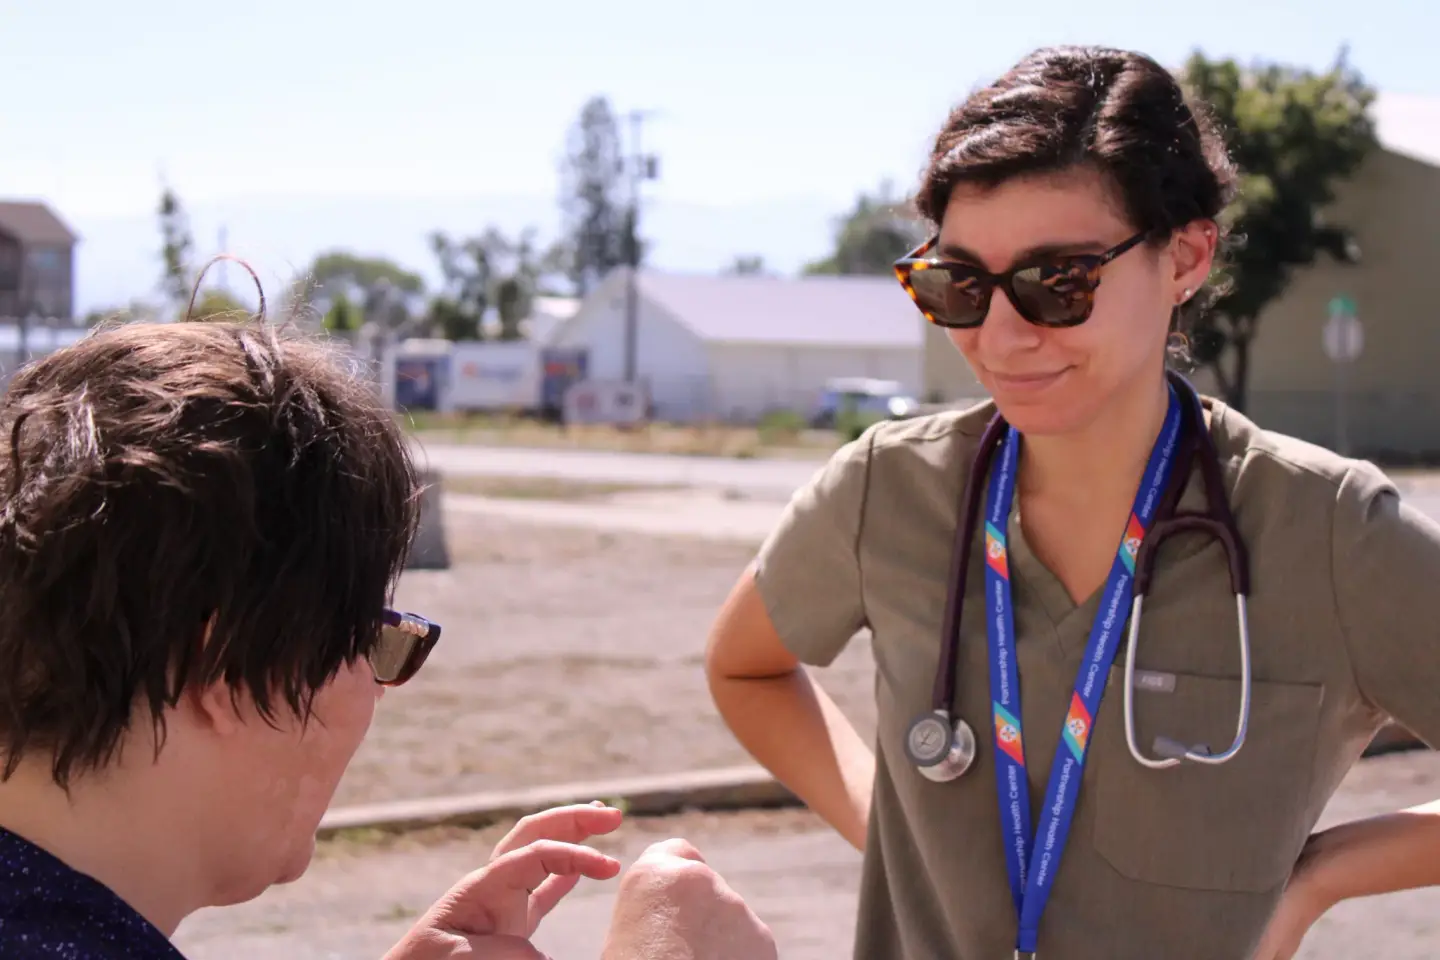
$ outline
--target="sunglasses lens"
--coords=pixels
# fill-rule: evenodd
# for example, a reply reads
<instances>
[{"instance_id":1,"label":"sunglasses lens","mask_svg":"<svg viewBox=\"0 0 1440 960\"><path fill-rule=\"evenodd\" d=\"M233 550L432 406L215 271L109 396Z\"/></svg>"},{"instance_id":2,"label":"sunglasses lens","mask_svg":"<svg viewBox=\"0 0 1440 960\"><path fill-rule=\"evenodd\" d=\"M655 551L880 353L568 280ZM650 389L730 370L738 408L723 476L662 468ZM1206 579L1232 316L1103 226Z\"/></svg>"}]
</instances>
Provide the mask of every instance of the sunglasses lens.
<instances>
[{"instance_id":1,"label":"sunglasses lens","mask_svg":"<svg viewBox=\"0 0 1440 960\"><path fill-rule=\"evenodd\" d=\"M379 639L370 656L371 665L377 681L383 684L395 682L402 677L413 654L421 638L398 627L387 625L383 625Z\"/></svg>"},{"instance_id":2,"label":"sunglasses lens","mask_svg":"<svg viewBox=\"0 0 1440 960\"><path fill-rule=\"evenodd\" d=\"M417 672L439 639L441 629L439 625L414 615L388 610L383 615L380 635L370 655L371 668L378 683L389 685L398 685L404 683Z\"/></svg>"},{"instance_id":3,"label":"sunglasses lens","mask_svg":"<svg viewBox=\"0 0 1440 960\"><path fill-rule=\"evenodd\" d=\"M1035 322L1043 325L1068 326L1079 324L1088 318L1092 308L1097 281L1097 273L1088 263L1080 262L1039 265L1018 271L1013 277L1012 288L1018 301L1015 305L1017 310Z\"/></svg>"},{"instance_id":4,"label":"sunglasses lens","mask_svg":"<svg viewBox=\"0 0 1440 960\"><path fill-rule=\"evenodd\" d=\"M911 273L910 280L918 306L934 317L940 326L961 328L977 326L983 322L989 306L991 287L986 279L956 266L937 269L917 269Z\"/></svg>"}]
</instances>

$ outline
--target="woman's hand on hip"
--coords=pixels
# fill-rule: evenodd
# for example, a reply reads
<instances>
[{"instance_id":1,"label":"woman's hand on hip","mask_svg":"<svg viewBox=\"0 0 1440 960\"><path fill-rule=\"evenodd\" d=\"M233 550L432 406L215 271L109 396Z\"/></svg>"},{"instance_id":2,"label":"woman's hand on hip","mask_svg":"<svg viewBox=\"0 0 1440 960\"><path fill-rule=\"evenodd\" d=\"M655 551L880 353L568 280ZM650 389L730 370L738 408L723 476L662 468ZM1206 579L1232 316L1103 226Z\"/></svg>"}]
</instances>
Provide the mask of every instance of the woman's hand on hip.
<instances>
[{"instance_id":1,"label":"woman's hand on hip","mask_svg":"<svg viewBox=\"0 0 1440 960\"><path fill-rule=\"evenodd\" d=\"M1336 902L1316 877L1315 840L1313 836L1296 865L1279 904L1268 925L1253 960L1290 960L1295 957L1306 935L1313 926Z\"/></svg>"}]
</instances>

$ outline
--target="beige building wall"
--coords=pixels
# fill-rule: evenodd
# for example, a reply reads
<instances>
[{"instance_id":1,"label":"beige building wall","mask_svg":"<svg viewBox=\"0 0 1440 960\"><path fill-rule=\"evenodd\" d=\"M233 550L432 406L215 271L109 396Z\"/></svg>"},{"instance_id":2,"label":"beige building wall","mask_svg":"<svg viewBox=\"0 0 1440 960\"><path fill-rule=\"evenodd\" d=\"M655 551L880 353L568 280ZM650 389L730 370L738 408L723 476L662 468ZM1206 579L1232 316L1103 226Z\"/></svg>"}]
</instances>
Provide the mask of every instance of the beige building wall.
<instances>
[{"instance_id":1,"label":"beige building wall","mask_svg":"<svg viewBox=\"0 0 1440 960\"><path fill-rule=\"evenodd\" d=\"M1337 442L1337 372L1322 348L1322 331L1330 298L1344 294L1355 301L1364 331L1364 351L1348 372L1347 419L1351 453L1387 460L1440 459L1440 168L1388 151L1378 151L1339 192L1330 218L1355 230L1363 253L1360 265L1339 265L1323 255L1315 265L1297 271L1287 292L1261 318L1252 351L1247 413L1263 426L1331 447ZM983 394L962 358L939 329L929 328L925 337L925 390L949 401ZM1197 371L1192 377L1202 392L1216 393L1215 382L1206 371Z\"/></svg>"}]
</instances>

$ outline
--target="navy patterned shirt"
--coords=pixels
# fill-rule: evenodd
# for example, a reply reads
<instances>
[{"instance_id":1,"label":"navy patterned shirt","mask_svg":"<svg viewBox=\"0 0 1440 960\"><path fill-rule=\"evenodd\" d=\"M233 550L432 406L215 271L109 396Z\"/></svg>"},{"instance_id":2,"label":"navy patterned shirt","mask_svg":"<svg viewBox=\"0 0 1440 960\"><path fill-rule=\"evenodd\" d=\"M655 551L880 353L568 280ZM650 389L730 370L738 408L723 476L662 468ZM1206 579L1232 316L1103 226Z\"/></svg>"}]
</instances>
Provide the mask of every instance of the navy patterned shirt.
<instances>
[{"instance_id":1,"label":"navy patterned shirt","mask_svg":"<svg viewBox=\"0 0 1440 960\"><path fill-rule=\"evenodd\" d=\"M0 956L7 960L185 960L164 935L99 881L72 869L47 852L0 827Z\"/></svg>"}]
</instances>

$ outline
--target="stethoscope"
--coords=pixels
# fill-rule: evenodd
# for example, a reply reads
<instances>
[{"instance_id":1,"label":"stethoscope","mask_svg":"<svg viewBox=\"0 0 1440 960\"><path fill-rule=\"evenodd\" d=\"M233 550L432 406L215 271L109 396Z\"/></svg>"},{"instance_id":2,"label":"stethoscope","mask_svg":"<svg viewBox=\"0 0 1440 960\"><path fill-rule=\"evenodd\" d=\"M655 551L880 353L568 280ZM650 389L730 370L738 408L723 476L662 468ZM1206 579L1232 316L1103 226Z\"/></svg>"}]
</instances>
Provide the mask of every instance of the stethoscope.
<instances>
[{"instance_id":1,"label":"stethoscope","mask_svg":"<svg viewBox=\"0 0 1440 960\"><path fill-rule=\"evenodd\" d=\"M1137 554L1126 654L1123 699L1126 742L1131 754L1139 764L1159 771L1187 761L1218 766L1234 758L1245 743L1250 713L1251 671L1246 598L1249 592L1248 556L1224 492L1222 470L1198 394L1184 378L1173 372L1168 375L1182 402L1182 435L1164 497ZM1213 754L1206 745L1189 746L1167 736L1156 737L1152 747L1159 759L1144 755L1137 742L1134 713L1135 665L1144 600L1149 589L1159 548L1167 537L1187 531L1200 532L1220 541L1226 552L1229 576L1236 605L1241 676L1241 689L1235 737L1227 750ZM952 551L949 587L944 617L940 661L933 688L931 710L912 722L906 737L906 752L922 774L935 782L950 782L970 770L978 750L975 734L967 720L953 715L965 584L985 483L993 457L1010 427L998 412L986 427L966 484L962 502L963 521L958 527ZM1205 513L1177 510L1198 452L1207 500Z\"/></svg>"}]
</instances>

